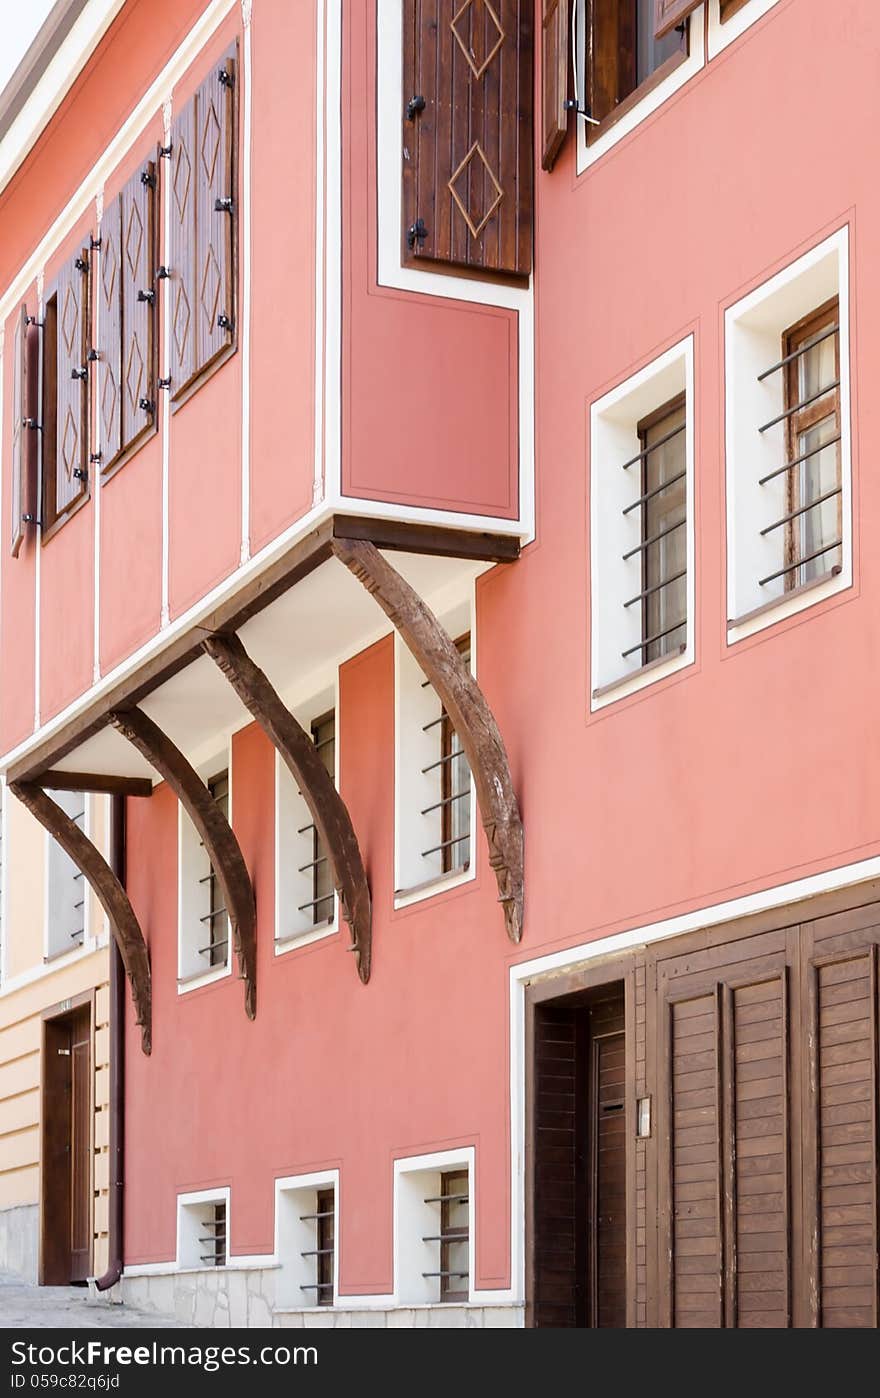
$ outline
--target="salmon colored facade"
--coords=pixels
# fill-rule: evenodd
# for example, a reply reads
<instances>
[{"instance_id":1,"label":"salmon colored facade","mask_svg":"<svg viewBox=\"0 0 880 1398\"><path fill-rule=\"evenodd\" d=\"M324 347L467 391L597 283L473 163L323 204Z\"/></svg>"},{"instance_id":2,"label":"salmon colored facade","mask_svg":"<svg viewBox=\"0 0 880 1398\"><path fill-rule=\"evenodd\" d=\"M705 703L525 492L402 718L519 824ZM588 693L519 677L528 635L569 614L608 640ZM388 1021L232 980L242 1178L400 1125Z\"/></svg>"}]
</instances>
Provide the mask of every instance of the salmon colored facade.
<instances>
[{"instance_id":1,"label":"salmon colored facade","mask_svg":"<svg viewBox=\"0 0 880 1398\"><path fill-rule=\"evenodd\" d=\"M543 1275L539 1082L532 994L559 977L558 997L593 996L603 956L626 986L627 1055L636 1046L624 1110L653 1101L647 1161L627 1144L626 1324L667 1323L656 1217L665 1166L656 1140L664 1078L650 967L625 958L670 937L780 925L871 905L880 871L880 743L870 701L880 649L880 575L869 532L879 508L870 381L880 349L875 234L880 198L866 144L880 117L874 60L880 25L872 0L750 0L689 6L681 62L590 137L575 114L552 171L541 169L542 3L509 6L535 59L533 274L516 279L408 259L401 190L402 0L124 1L0 193L0 310L4 331L0 593L0 752L11 785L59 770L154 783L152 796L127 794L124 884L149 952L153 1044L148 1055L129 995L125 1022L123 1296L209 1323L371 1323L541 1324ZM44 542L32 528L11 557L13 338L20 303L36 308L58 265L98 233L102 209L169 137L176 115L236 42L235 347L179 405L157 390L154 431L113 474L92 473L84 503ZM336 537L373 540L455 639L470 634L470 666L501 735L524 834L522 941L506 936L504 894L472 796L468 860L422 880L408 855L418 698L399 610L382 611L337 554L296 562L331 521ZM747 488L784 437L741 438L753 373L786 353L779 335L833 298L836 313L839 530L835 567L801 588L751 596L763 559L747 528ZM305 729L333 710L337 786L359 844L372 904L372 969L364 985L340 905L317 931L286 932L299 869L283 802L297 799L270 735L198 647L203 637L235 631ZM625 503L611 440L647 442L645 421L670 398L685 405L685 642L621 665L627 615L605 544ZM198 977L185 967L187 888L202 866L175 789L107 720L140 704L206 782L228 773L227 808L256 904L255 973L241 972L230 947ZM462 1295L449 1293L453 1251L420 1254L421 1206L466 1170L469 1261ZM332 1280L307 1281L295 1222L321 1214L319 1190L333 1189ZM155 298L159 377L170 372L175 267ZM876 1228L869 1279L840 1281L858 1323L876 1324ZM789 1324L829 1324L801 1296L801 1256L786 1270ZM220 1230L225 1271L187 1248L189 1223ZM173 150L161 166L159 260L167 263ZM256 984L256 1015L245 1014L242 973Z\"/></svg>"}]
</instances>

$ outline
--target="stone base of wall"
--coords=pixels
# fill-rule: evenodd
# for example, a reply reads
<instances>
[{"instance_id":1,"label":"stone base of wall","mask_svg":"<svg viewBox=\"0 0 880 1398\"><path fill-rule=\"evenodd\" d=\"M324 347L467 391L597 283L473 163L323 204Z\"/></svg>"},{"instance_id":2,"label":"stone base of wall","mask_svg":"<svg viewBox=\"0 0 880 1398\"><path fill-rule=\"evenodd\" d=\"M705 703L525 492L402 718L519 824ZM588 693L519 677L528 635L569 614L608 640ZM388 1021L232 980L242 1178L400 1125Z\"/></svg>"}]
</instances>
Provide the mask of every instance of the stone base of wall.
<instances>
[{"instance_id":1,"label":"stone base of wall","mask_svg":"<svg viewBox=\"0 0 880 1398\"><path fill-rule=\"evenodd\" d=\"M200 1328L272 1327L290 1329L327 1328L517 1328L523 1326L524 1308L514 1305L427 1305L393 1308L314 1308L301 1310L275 1309L276 1267L247 1269L204 1269L143 1276L125 1276L111 1294L111 1298L163 1316L174 1315L180 1322Z\"/></svg>"},{"instance_id":2,"label":"stone base of wall","mask_svg":"<svg viewBox=\"0 0 880 1398\"><path fill-rule=\"evenodd\" d=\"M0 1210L0 1268L20 1276L29 1282L36 1283L38 1277L39 1241L39 1207L35 1205L23 1205Z\"/></svg>"}]
</instances>

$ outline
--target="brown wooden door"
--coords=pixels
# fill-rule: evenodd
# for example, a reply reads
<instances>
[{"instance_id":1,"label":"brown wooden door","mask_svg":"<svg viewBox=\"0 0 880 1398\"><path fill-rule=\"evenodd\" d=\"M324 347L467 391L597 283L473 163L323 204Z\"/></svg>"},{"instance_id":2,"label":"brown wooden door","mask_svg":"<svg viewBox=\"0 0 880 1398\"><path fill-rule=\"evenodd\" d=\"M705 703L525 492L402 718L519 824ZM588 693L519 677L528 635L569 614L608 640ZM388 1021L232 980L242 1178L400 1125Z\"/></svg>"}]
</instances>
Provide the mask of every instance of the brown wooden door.
<instances>
[{"instance_id":1,"label":"brown wooden door","mask_svg":"<svg viewBox=\"0 0 880 1398\"><path fill-rule=\"evenodd\" d=\"M626 1324L626 1154L625 1037L622 1026L624 1005L613 1000L596 1007L590 1015L589 1136L591 1148L589 1179L588 1253L590 1260L589 1325L601 1328L623 1328Z\"/></svg>"},{"instance_id":2,"label":"brown wooden door","mask_svg":"<svg viewBox=\"0 0 880 1398\"><path fill-rule=\"evenodd\" d=\"M90 1005L45 1021L42 1120L42 1182L41 1279L44 1284L60 1285L86 1281L91 1269L92 1119L92 1034Z\"/></svg>"}]
</instances>

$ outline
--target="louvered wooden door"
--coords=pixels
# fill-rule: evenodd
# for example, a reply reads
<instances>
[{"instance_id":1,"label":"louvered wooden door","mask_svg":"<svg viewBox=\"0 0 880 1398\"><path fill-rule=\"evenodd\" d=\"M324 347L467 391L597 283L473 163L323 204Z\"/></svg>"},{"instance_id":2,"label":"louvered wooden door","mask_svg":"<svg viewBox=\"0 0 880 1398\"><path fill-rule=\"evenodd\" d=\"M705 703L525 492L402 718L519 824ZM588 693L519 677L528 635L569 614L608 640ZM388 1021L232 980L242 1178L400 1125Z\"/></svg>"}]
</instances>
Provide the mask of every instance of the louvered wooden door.
<instances>
[{"instance_id":1,"label":"louvered wooden door","mask_svg":"<svg viewBox=\"0 0 880 1398\"><path fill-rule=\"evenodd\" d=\"M40 1280L45 1285L63 1285L86 1280L92 1269L92 1013L89 1004L46 1019L44 1025L42 1077L41 1130L41 1207Z\"/></svg>"},{"instance_id":2,"label":"louvered wooden door","mask_svg":"<svg viewBox=\"0 0 880 1398\"><path fill-rule=\"evenodd\" d=\"M788 959L794 932L782 929L733 944L707 945L658 966L658 1058L661 1086L658 1121L661 1322L676 1327L785 1327L791 1323L791 1139L789 995Z\"/></svg>"},{"instance_id":3,"label":"louvered wooden door","mask_svg":"<svg viewBox=\"0 0 880 1398\"><path fill-rule=\"evenodd\" d=\"M71 1104L70 1111L70 1281L79 1282L87 1280L91 1266L91 1031L90 1013L87 1007L73 1018L70 1029Z\"/></svg>"},{"instance_id":4,"label":"louvered wooden door","mask_svg":"<svg viewBox=\"0 0 880 1398\"><path fill-rule=\"evenodd\" d=\"M593 1006L590 1012L588 1106L589 1117L588 1136L590 1147L588 1234L588 1254L590 1258L589 1323L594 1328L623 1328L626 1324L626 1116L626 1058L623 995Z\"/></svg>"}]
</instances>

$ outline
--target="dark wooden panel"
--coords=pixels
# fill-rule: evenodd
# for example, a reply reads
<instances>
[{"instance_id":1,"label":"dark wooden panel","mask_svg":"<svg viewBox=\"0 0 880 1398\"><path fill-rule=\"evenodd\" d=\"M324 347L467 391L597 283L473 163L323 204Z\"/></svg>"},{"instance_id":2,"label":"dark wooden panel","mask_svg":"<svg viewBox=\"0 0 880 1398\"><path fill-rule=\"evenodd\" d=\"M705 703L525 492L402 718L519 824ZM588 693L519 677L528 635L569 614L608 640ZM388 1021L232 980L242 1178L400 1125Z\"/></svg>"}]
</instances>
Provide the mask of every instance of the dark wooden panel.
<instances>
[{"instance_id":1,"label":"dark wooden panel","mask_svg":"<svg viewBox=\"0 0 880 1398\"><path fill-rule=\"evenodd\" d=\"M132 176L121 193L122 322L121 327L121 451L128 451L144 436L156 429L155 346L155 200L156 170L154 162L149 162Z\"/></svg>"},{"instance_id":2,"label":"dark wooden panel","mask_svg":"<svg viewBox=\"0 0 880 1398\"><path fill-rule=\"evenodd\" d=\"M196 130L195 205L196 233L195 272L195 373L202 373L232 343L235 318L233 264L233 243L237 212L235 177L235 98L237 78L236 48L234 47L205 77L196 95L195 114Z\"/></svg>"},{"instance_id":3,"label":"dark wooden panel","mask_svg":"<svg viewBox=\"0 0 880 1398\"><path fill-rule=\"evenodd\" d=\"M671 1250L672 1324L679 1329L722 1325L720 1159L720 1122L719 999L714 987L693 999L673 1002L668 1008L670 1133L669 1186ZM705 1093L705 1105L691 1105L694 1093Z\"/></svg>"},{"instance_id":4,"label":"dark wooden panel","mask_svg":"<svg viewBox=\"0 0 880 1398\"><path fill-rule=\"evenodd\" d=\"M88 449L87 411L88 395L85 374L87 370L88 280L88 251L84 249L79 256L64 263L59 273L57 299L57 392L55 514L61 515L83 495L87 487Z\"/></svg>"},{"instance_id":5,"label":"dark wooden panel","mask_svg":"<svg viewBox=\"0 0 880 1398\"><path fill-rule=\"evenodd\" d=\"M655 37L659 39L663 37L680 24L696 9L702 5L703 0L654 0L654 27Z\"/></svg>"},{"instance_id":6,"label":"dark wooden panel","mask_svg":"<svg viewBox=\"0 0 880 1398\"><path fill-rule=\"evenodd\" d=\"M17 558L25 535L24 508L25 448L28 430L24 422L28 415L28 370L27 347L28 315L26 306L22 305L15 323L13 342L13 375L12 428L11 549L12 556Z\"/></svg>"},{"instance_id":7,"label":"dark wooden panel","mask_svg":"<svg viewBox=\"0 0 880 1398\"><path fill-rule=\"evenodd\" d=\"M566 136L568 115L565 105L568 91L569 49L569 0L542 0L542 30L541 49L542 71L542 167L551 171Z\"/></svg>"},{"instance_id":8,"label":"dark wooden panel","mask_svg":"<svg viewBox=\"0 0 880 1398\"><path fill-rule=\"evenodd\" d=\"M99 318L100 359L98 367L98 416L102 462L105 468L116 460L122 448L122 288L123 278L121 244L121 199L116 195L105 204L100 230L101 244L97 265L97 281L96 294Z\"/></svg>"},{"instance_id":9,"label":"dark wooden panel","mask_svg":"<svg viewBox=\"0 0 880 1398\"><path fill-rule=\"evenodd\" d=\"M576 1011L540 1006L535 1011L534 1048L534 1324L540 1327L568 1327L578 1325L584 1297L584 1280L578 1265L579 1252L577 1187L578 1173L585 1165L578 1147L577 1122L577 1016Z\"/></svg>"},{"instance_id":10,"label":"dark wooden panel","mask_svg":"<svg viewBox=\"0 0 880 1398\"><path fill-rule=\"evenodd\" d=\"M169 224L168 266L170 277L170 368L172 398L176 399L191 381L195 373L196 241L196 119L194 97L175 116L172 122L170 168L168 184Z\"/></svg>"},{"instance_id":11,"label":"dark wooden panel","mask_svg":"<svg viewBox=\"0 0 880 1398\"><path fill-rule=\"evenodd\" d=\"M74 1016L71 1022L70 1047L71 1093L69 1154L70 1164L70 1281L86 1281L91 1269L92 1217L92 1090L91 1011L86 1006Z\"/></svg>"},{"instance_id":12,"label":"dark wooden panel","mask_svg":"<svg viewBox=\"0 0 880 1398\"><path fill-rule=\"evenodd\" d=\"M598 1328L623 1328L626 1324L626 1064L625 1037L622 1026L623 1006L622 999L609 1005L605 1014L591 1014L591 1091L592 1179L593 1191L590 1224L592 1247L592 1287L591 1324Z\"/></svg>"},{"instance_id":13,"label":"dark wooden panel","mask_svg":"<svg viewBox=\"0 0 880 1398\"><path fill-rule=\"evenodd\" d=\"M532 189L532 52L534 8L531 0L470 0L459 5L446 0L404 0L403 230L402 257L411 264L427 261L454 264L481 270L526 276L531 271ZM409 243L408 231L421 221L426 235ZM424 107L406 114L412 98L424 98Z\"/></svg>"}]
</instances>

